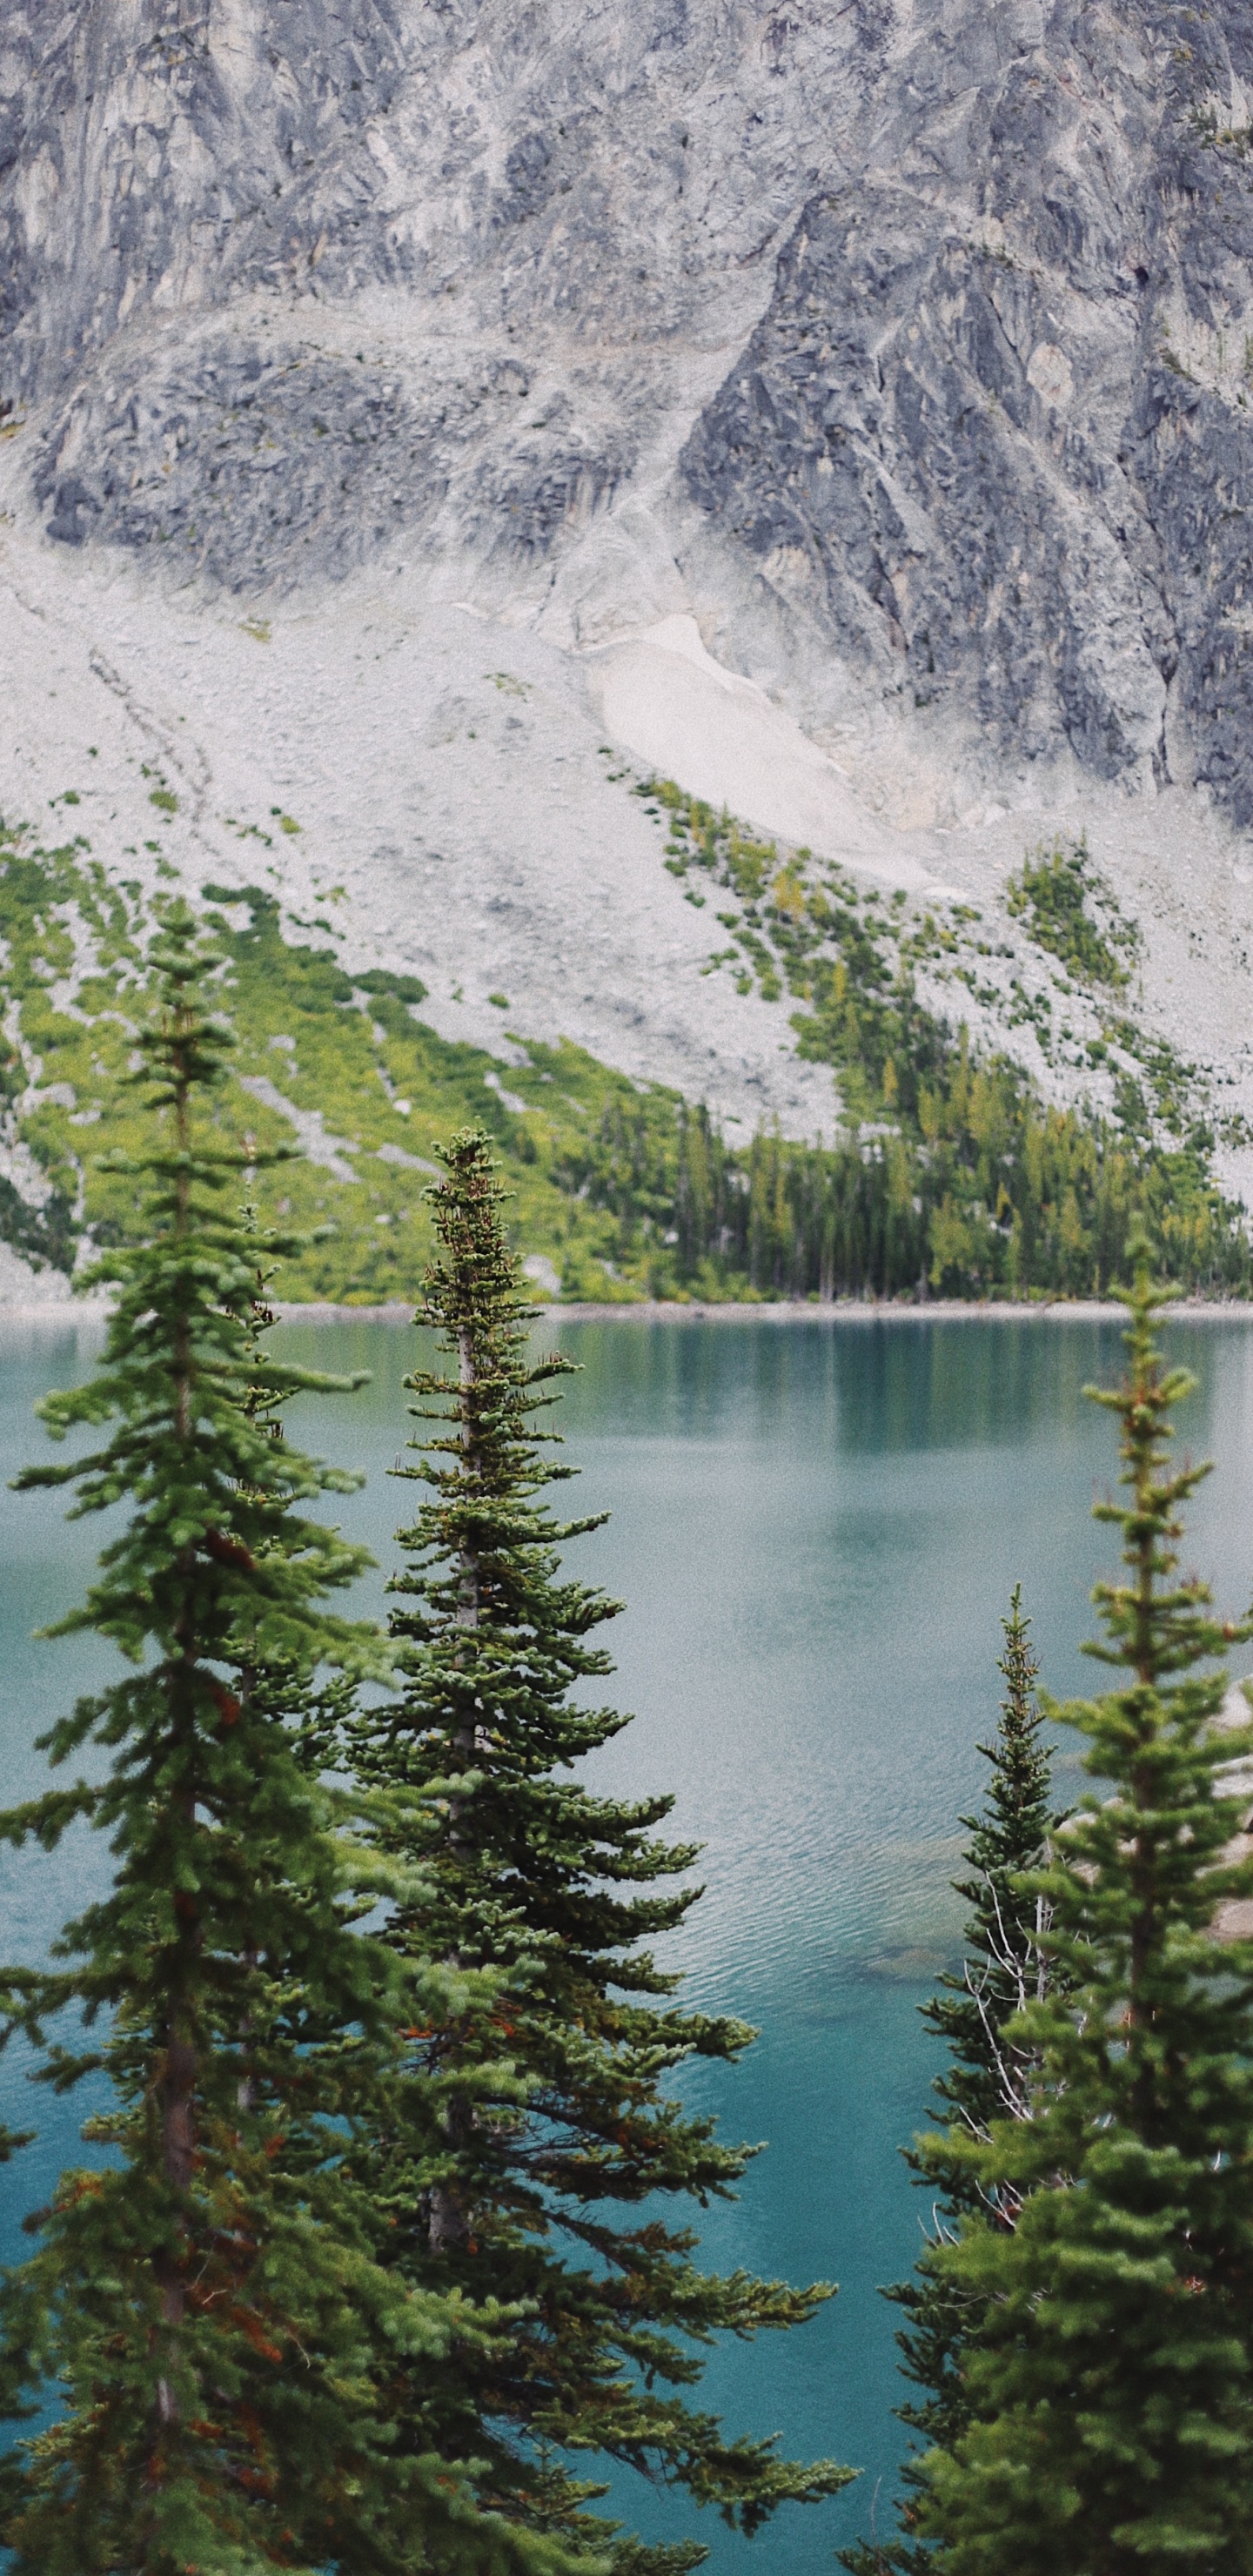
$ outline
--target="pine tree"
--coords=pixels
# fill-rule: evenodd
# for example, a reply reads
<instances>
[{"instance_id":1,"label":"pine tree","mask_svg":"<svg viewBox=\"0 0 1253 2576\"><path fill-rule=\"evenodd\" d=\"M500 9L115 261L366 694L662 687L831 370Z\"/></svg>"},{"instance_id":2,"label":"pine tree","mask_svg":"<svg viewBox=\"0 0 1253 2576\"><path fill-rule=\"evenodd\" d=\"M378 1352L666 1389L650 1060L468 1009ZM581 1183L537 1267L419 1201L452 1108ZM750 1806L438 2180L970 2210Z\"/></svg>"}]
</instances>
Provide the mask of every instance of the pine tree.
<instances>
[{"instance_id":1,"label":"pine tree","mask_svg":"<svg viewBox=\"0 0 1253 2576\"><path fill-rule=\"evenodd\" d=\"M1035 2049L1015 2025L1026 2004L1047 1994L1055 1970L1045 1945L1052 1915L1042 1893L1024 1890L1024 1874L1040 1864L1058 1822L1050 1801L1050 1755L1039 1739L1043 1721L1033 1689L1039 1672L1018 1585L1012 1596L998 1668L1006 1685L996 1738L977 1749L992 1767L983 1813L961 1819L971 1836L964 1855L970 1873L953 1884L969 1906L961 1973L940 1979L940 1993L922 2009L922 2018L946 2043L949 2061L933 2087L941 2105L939 2129L906 2152L906 2161L931 2201L935 2228L909 2280L884 2293L907 2312L908 2324L897 2336L905 2377L925 2394L899 2407L898 2417L932 2447L951 2447L966 2423L963 2365L982 2318L984 2304L968 2285L955 2285L936 2257L963 2215L985 2210L981 2184L961 2150L971 2140L987 2140L998 2118L1031 2115ZM863 2544L841 2555L854 2576L927 2576L933 2553L913 2537L921 2484L915 2452L904 2464L900 2538ZM1001 2224L1013 2225L1015 2205L1003 2190L994 2202Z\"/></svg>"},{"instance_id":2,"label":"pine tree","mask_svg":"<svg viewBox=\"0 0 1253 2576\"><path fill-rule=\"evenodd\" d=\"M442 1155L447 1177L430 1192L440 1248L417 1320L437 1332L452 1373L415 1372L422 1463L397 1468L429 1489L412 1526L399 1534L407 1562L392 1584L404 1691L357 1727L354 1754L362 1776L411 1795L411 1819L397 1855L426 1869L428 1892L396 1911L383 1937L403 1951L502 1975L498 1999L413 2031L414 2094L406 2120L365 2171L400 2272L414 2287L481 2296L483 2283L528 2311L503 2352L462 2347L442 2374L443 2444L453 2458L472 2448L490 2463L485 2492L512 2522L598 2546L619 2571L678 2576L708 2554L696 2543L649 2550L583 2508L606 2488L573 2472L568 2454L583 2451L652 2471L750 2532L784 2499L830 2496L850 2473L778 2460L771 2441L725 2440L716 2420L685 2401L711 2337L799 2324L828 2292L696 2270L692 2230L661 2213L665 2203L729 2195L749 2152L716 2144L711 2119L684 2114L672 2080L693 2056L733 2062L753 2035L740 2022L683 2012L646 1944L680 1925L698 1891L658 1889L697 1857L656 1837L672 1801L598 1795L570 1772L627 1721L571 1695L612 1668L594 1633L618 1606L561 1572L557 1551L600 1521L556 1521L542 1497L574 1471L544 1457L531 1418L568 1362L527 1358L528 1322L486 1136L459 1134Z\"/></svg>"},{"instance_id":3,"label":"pine tree","mask_svg":"<svg viewBox=\"0 0 1253 2576\"><path fill-rule=\"evenodd\" d=\"M1215 1940L1216 1907L1253 1886L1253 1868L1227 1856L1244 1802L1224 1792L1223 1764L1253 1749L1253 1729L1218 1730L1226 1680L1214 1661L1253 1624L1220 1625L1205 1584L1178 1571L1183 1507L1208 1469L1170 1466L1171 1412L1193 1385L1185 1371L1165 1369L1154 1341L1157 1292L1143 1239L1137 1241L1127 1372L1121 1387L1098 1395L1120 1420L1124 1501L1099 1503L1096 1516L1122 1530L1124 1578L1095 1588L1103 1637L1088 1650L1119 1676L1105 1695L1051 1712L1085 1733L1094 1782L1034 1885L1053 1913L1047 1941L1064 1974L1063 1988L1021 2016L1014 2035L1037 2059L1031 2118L995 2121L989 2142L967 2149L968 2173L994 2213L966 2219L959 2240L934 2258L954 2294L978 2302L984 2319L965 2366L965 2430L928 2455L918 2528L947 2576L1158 2576L1189 2566L1210 2576L1247 2576L1253 2557L1253 1943ZM1005 2194L1018 2205L1015 2227L997 2226L994 2211Z\"/></svg>"},{"instance_id":4,"label":"pine tree","mask_svg":"<svg viewBox=\"0 0 1253 2576\"><path fill-rule=\"evenodd\" d=\"M1050 1801L1050 1752L1039 1742L1043 1720L1034 1692L1039 1667L1030 1644L1030 1621L1022 1616L1020 1584L1003 1621L1004 1651L996 1666L1006 1684L996 1739L977 1748L992 1770L984 1814L960 1819L971 1835L965 1857L972 1874L953 1883L969 1906L962 1973L942 1980L940 1992L922 2016L947 2045L950 2064L936 2081L944 2135L985 2138L997 2118L1028 2112L1034 2052L1011 2027L1030 2000L1041 2000L1049 1985L1048 1904L1038 1890L1024 1888L1023 1875L1039 1865L1057 1825ZM976 2184L964 2163L948 2164L929 2147L910 2159L932 2188L940 2183L948 2213L983 2204Z\"/></svg>"},{"instance_id":5,"label":"pine tree","mask_svg":"<svg viewBox=\"0 0 1253 2576\"><path fill-rule=\"evenodd\" d=\"M113 1885L63 1930L50 1970L7 1972L8 2025L43 2050L42 2074L59 2093L103 2069L111 2106L82 2132L108 2158L62 2176L34 2253L4 2284L5 2386L10 2411L61 2410L6 2461L0 2530L17 2576L252 2576L272 2567L390 2576L428 2565L496 2571L520 2558L507 2530L478 2516L465 2476L445 2457L392 2454L388 2403L398 2356L428 2356L508 2324L491 2309L480 2320L383 2272L371 2256L372 2213L360 2206L347 2147L388 2098L395 2019L409 2005L396 1964L354 1928L369 1888L401 1884L343 1847L344 1801L317 1785L287 1718L322 1668L379 1673L386 1653L377 1632L329 1615L324 1600L369 1560L303 1507L354 1484L275 1437L274 1405L299 1387L342 1385L266 1357L256 1331L257 1236L229 1207L245 1162L211 1124L232 1033L200 996L217 963L183 905L169 910L151 957L157 1009L140 1047L154 1142L128 1170L142 1193L138 1241L97 1266L118 1292L101 1367L89 1383L40 1407L52 1436L107 1426L91 1454L27 1471L18 1483L73 1489L73 1516L125 1506L85 1602L51 1633L92 1631L122 1651L130 1672L78 1704L45 1738L54 1766L93 1746L92 1774L0 1818L4 1838L52 1849L75 1822L109 1838Z\"/></svg>"}]
</instances>

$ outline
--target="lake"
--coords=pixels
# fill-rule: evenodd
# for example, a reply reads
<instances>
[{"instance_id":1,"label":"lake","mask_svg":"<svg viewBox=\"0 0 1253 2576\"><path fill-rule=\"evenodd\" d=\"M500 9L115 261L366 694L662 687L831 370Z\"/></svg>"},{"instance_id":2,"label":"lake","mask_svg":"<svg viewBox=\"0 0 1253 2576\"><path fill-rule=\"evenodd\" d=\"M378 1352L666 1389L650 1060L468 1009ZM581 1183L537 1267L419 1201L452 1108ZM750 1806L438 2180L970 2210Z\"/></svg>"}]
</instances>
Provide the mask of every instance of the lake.
<instances>
[{"instance_id":1,"label":"lake","mask_svg":"<svg viewBox=\"0 0 1253 2576\"><path fill-rule=\"evenodd\" d=\"M577 1543L577 1569L628 1605L612 1629L619 1703L636 1721L595 1763L598 1778L629 1793L673 1789L676 1835L703 1840L706 1896L673 1946L694 2004L743 2014L762 2035L738 2070L696 2070L686 2099L717 2111L728 2136L769 2142L735 2202L702 2222L709 2264L840 2282L840 2295L806 2330L715 2355L704 2393L736 2430L781 2431L790 2455L830 2454L864 2471L856 2487L821 2509L789 2508L751 2545L630 2475L616 2484L618 2507L650 2539L698 2530L717 2576L816 2576L854 2533L885 2528L900 2448L892 2311L875 2292L911 2266L924 2213L895 2152L925 2120L933 2054L916 2012L955 1953L961 1918L948 1886L984 1769L975 1747L995 1726L1000 1616L1020 1578L1049 1687L1061 1695L1091 1686L1089 1589L1113 1553L1088 1511L1118 1473L1112 1427L1081 1391L1121 1362L1118 1321L889 1318L765 1322L563 1324L560 1345L582 1365L561 1407L569 1457L584 1469L575 1507L612 1512L607 1530ZM56 1496L11 1494L0 1484L5 1798L27 1795L41 1777L32 1735L108 1665L93 1643L33 1643L30 1631L80 1595L101 1530L64 1523ZM1239 1318L1169 1327L1168 1345L1203 1381L1180 1417L1181 1447L1218 1462L1192 1513L1188 1553L1230 1615L1253 1593L1253 1329ZM318 1367L374 1372L358 1396L292 1405L292 1435L369 1479L335 1515L389 1567L392 1530L409 1498L385 1476L406 1431L400 1380L418 1345L403 1328L347 1323L280 1328L281 1344ZM30 1407L42 1389L85 1373L100 1335L90 1322L0 1326L0 1475L47 1450ZM51 1859L4 1860L5 1953L33 1956L82 1897L103 1856L80 1837ZM0 2174L3 2253L20 2252L19 2220L76 2151L77 2108L29 2096L17 2061L0 2062L0 2118L41 2123L40 2144ZM363 1587L363 1606L382 1607L382 1571ZM1057 1766L1063 1797L1078 1779L1069 1754Z\"/></svg>"}]
</instances>

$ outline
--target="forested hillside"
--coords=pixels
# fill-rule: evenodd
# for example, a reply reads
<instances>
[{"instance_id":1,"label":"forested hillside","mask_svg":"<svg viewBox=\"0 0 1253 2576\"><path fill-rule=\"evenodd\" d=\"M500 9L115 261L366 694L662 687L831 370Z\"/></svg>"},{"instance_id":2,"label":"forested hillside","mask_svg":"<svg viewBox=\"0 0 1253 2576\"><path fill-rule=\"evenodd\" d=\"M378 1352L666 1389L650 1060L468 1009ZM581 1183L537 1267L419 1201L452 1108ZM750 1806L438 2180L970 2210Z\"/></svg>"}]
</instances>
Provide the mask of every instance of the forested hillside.
<instances>
[{"instance_id":1,"label":"forested hillside","mask_svg":"<svg viewBox=\"0 0 1253 2576\"><path fill-rule=\"evenodd\" d=\"M312 1237L279 1275L283 1297L365 1304L412 1300L430 1244L426 1192L436 1142L472 1118L492 1132L512 1181L511 1226L539 1294L577 1299L1099 1294L1117 1274L1132 1213L1146 1207L1172 1270L1193 1289L1243 1293L1251 1271L1245 1225L1211 1178L1215 1132L1195 1070L1144 1038L1127 1003L1137 935L1106 899L1084 852L1048 852L1011 883L1009 907L1037 959L1033 990L994 953L977 910L860 897L853 882L749 834L664 781L635 788L666 837L664 862L698 904L723 902L707 972L797 1003L790 1020L801 1052L834 1068L843 1107L838 1133L807 1145L766 1129L733 1142L704 1105L613 1072L584 1050L517 1030L506 994L496 996L511 1060L440 1037L422 1017L423 984L403 972L342 966L328 916L296 936L268 889L205 884L201 900L226 944L230 1000L242 1040L235 1079L214 1113L236 1139L303 1147L301 1158L257 1179L262 1212ZM0 1183L0 1228L25 1258L68 1274L92 1249L125 1237L132 1214L131 1182L108 1158L131 1151L135 1115L130 1070L153 914L139 878L113 883L80 836L49 848L20 833L3 841L0 924L6 946L8 1171ZM1103 1079L1105 1105L1051 1098L1017 1059L969 1030L990 1004L1026 1023L1046 1068Z\"/></svg>"}]
</instances>

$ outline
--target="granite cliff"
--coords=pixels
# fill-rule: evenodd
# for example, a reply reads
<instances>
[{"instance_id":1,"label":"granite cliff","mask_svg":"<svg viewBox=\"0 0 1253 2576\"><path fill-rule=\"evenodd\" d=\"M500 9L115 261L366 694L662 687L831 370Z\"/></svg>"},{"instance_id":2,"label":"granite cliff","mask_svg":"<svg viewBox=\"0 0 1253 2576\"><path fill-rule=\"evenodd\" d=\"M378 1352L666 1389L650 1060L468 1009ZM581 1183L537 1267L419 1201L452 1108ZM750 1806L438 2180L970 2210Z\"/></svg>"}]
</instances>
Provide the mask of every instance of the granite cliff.
<instances>
[{"instance_id":1,"label":"granite cliff","mask_svg":"<svg viewBox=\"0 0 1253 2576\"><path fill-rule=\"evenodd\" d=\"M113 0L52 9L10 4L3 37L3 397L32 418L31 484L54 542L120 545L242 592L336 575L390 543L487 567L492 593L537 599L595 530L626 518L618 610L646 614L660 571L630 524L636 494L698 597L710 552L740 577L724 646L783 666L811 722L838 722L843 697L968 722L1016 775L1063 755L1099 779L1205 781L1240 826L1253 819L1247 542L1253 209L1248 164L1253 26L1242 0L1197 10L1148 0L820 0L646 0L628 12L582 0ZM581 628L588 564L568 579L571 625Z\"/></svg>"}]
</instances>

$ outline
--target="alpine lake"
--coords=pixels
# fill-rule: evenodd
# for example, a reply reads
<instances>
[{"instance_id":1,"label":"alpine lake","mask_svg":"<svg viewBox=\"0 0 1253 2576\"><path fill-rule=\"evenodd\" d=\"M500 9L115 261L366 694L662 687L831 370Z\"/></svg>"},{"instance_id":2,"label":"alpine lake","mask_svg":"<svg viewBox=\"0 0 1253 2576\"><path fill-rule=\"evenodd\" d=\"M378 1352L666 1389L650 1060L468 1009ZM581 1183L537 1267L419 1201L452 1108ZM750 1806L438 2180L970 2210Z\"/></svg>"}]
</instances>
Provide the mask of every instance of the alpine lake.
<instances>
[{"instance_id":1,"label":"alpine lake","mask_svg":"<svg viewBox=\"0 0 1253 2576\"><path fill-rule=\"evenodd\" d=\"M1100 1686L1080 1642L1092 1633L1091 1584L1116 1558L1090 1504L1117 1483L1116 1427L1082 1392L1119 1374L1120 1318L862 1315L804 1318L794 1321L575 1322L536 1331L580 1364L555 1417L582 1480L554 1498L573 1512L610 1512L607 1528L572 1545L571 1565L627 1606L605 1634L618 1661L613 1696L634 1722L596 1758L592 1776L626 1793L673 1791L675 1837L701 1841L703 1897L668 1948L694 2005L738 2013L761 2031L739 2068L690 2071L684 2099L717 2113L725 2137L767 2142L735 2201L695 2213L706 2265L841 2285L808 2328L712 2352L701 2396L737 2430L779 2434L789 2456L831 2455L863 2471L855 2485L821 2508L788 2507L751 2544L628 2471L613 2480L613 2505L650 2540L697 2533L716 2576L815 2576L855 2534L887 2531L901 2449L893 2311L877 2290L908 2272L930 2216L897 2151L925 2122L935 2054L917 2011L959 1952L961 1909L949 1886L986 1768L976 1748L996 1727L1001 1616L1020 1578L1046 1685L1059 1697ZM65 1521L63 1496L10 1493L8 1477L51 1451L30 1409L41 1392L91 1370L101 1327L72 1314L0 1325L0 1595L4 1803L32 1794L45 1775L32 1738L113 1662L95 1640L36 1641L31 1632L80 1600L107 1523ZM379 1559L355 1606L382 1614L395 1528L415 1496L387 1476L409 1431L401 1381L420 1349L411 1330L365 1321L279 1327L278 1345L320 1369L372 1372L357 1395L292 1404L291 1436L368 1479L333 1515ZM1242 1612L1253 1591L1253 1318L1228 1315L1167 1326L1165 1345L1201 1382L1179 1414L1180 1451L1217 1461L1191 1512L1185 1564L1209 1578L1225 1615ZM31 2092L20 2055L0 2059L0 2118L40 2134L0 2175L0 2255L17 2260L28 2245L19 2225L62 2165L83 2160L77 2126L91 2102ZM105 1878L108 1854L78 1833L53 1854L3 1857L4 1956L34 1959ZM1061 1804L1081 1786L1073 1740L1059 1744L1055 1778Z\"/></svg>"}]
</instances>

